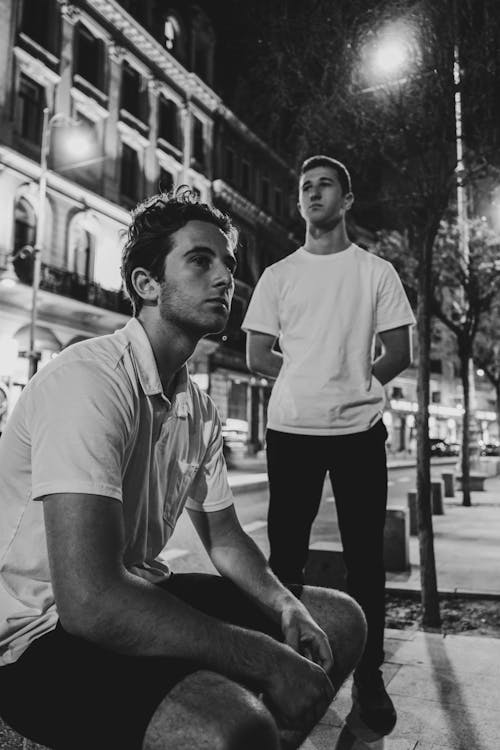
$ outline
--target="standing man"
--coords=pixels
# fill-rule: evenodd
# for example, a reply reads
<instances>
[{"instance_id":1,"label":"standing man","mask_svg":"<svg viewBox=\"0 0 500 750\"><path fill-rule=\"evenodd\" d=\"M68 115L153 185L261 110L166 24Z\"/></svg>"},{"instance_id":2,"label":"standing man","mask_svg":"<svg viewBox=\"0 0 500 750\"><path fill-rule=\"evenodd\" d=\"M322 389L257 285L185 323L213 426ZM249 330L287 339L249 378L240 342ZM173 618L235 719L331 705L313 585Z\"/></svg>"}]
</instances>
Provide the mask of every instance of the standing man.
<instances>
[{"instance_id":1,"label":"standing man","mask_svg":"<svg viewBox=\"0 0 500 750\"><path fill-rule=\"evenodd\" d=\"M244 750L296 748L325 712L335 692L361 656L365 635L364 617L358 605L347 596L317 588L296 589L297 597L281 584L236 518L223 458L220 420L211 399L190 380L186 364L201 336L222 330L227 323L234 286L236 232L227 216L205 205L158 195L136 208L123 255L122 270L135 315L119 332L70 346L31 380L17 403L0 443L0 715L21 733L51 748L81 750ZM170 575L161 554L185 506L219 575Z\"/></svg>"},{"instance_id":2,"label":"standing man","mask_svg":"<svg viewBox=\"0 0 500 750\"><path fill-rule=\"evenodd\" d=\"M247 361L250 370L276 380L268 407L267 452L270 493L268 524L271 568L283 582L302 582L308 552L311 527L318 512L325 476L328 471L334 493L347 573L348 590L361 605L367 618L368 636L364 655L356 670L353 696L366 725L385 734L394 728L396 713L382 681L385 579L383 556L383 533L387 501L386 430L382 419L385 397L383 386L410 364L411 355L410 327L415 320L400 280L391 264L350 242L344 219L353 202L350 175L344 165L328 156L313 156L303 163L300 174L298 207L306 225L305 243L297 251L266 269L255 290L242 326L248 332ZM374 334L378 334L384 352L373 362ZM278 338L282 354L273 348Z\"/></svg>"}]
</instances>

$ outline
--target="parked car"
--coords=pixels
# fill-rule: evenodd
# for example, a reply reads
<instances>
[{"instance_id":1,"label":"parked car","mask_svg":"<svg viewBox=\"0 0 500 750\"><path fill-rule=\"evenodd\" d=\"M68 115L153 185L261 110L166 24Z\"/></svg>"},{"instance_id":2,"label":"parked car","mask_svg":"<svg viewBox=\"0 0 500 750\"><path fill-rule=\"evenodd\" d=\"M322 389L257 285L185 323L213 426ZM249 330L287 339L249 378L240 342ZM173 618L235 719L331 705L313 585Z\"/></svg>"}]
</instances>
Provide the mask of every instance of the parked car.
<instances>
[{"instance_id":1,"label":"parked car","mask_svg":"<svg viewBox=\"0 0 500 750\"><path fill-rule=\"evenodd\" d=\"M459 455L460 449L459 443L452 443L440 438L430 438L430 447L431 457L447 457Z\"/></svg>"},{"instance_id":2,"label":"parked car","mask_svg":"<svg viewBox=\"0 0 500 750\"><path fill-rule=\"evenodd\" d=\"M500 456L500 445L496 443L486 443L481 446L480 453L481 456Z\"/></svg>"},{"instance_id":3,"label":"parked car","mask_svg":"<svg viewBox=\"0 0 500 750\"><path fill-rule=\"evenodd\" d=\"M223 447L223 453L228 466L232 465L235 459L243 457L245 455L248 438L248 424L245 420L241 420L228 417L222 425Z\"/></svg>"}]
</instances>

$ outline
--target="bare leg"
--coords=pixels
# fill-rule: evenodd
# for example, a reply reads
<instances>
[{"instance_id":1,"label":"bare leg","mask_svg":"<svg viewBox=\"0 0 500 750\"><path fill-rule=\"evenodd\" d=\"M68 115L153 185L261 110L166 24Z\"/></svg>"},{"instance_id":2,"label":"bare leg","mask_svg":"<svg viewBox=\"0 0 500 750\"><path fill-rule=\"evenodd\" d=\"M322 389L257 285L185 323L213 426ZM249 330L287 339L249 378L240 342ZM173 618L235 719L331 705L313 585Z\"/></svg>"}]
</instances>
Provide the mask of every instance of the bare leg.
<instances>
[{"instance_id":1,"label":"bare leg","mask_svg":"<svg viewBox=\"0 0 500 750\"><path fill-rule=\"evenodd\" d=\"M300 598L314 619L327 635L332 649L334 660L334 667L329 675L336 692L354 669L362 655L366 639L366 622L363 612L357 603L348 595L336 590L309 586L303 586ZM303 732L291 731L279 731L283 749L292 750L299 747L315 727L311 726Z\"/></svg>"},{"instance_id":2,"label":"bare leg","mask_svg":"<svg viewBox=\"0 0 500 750\"><path fill-rule=\"evenodd\" d=\"M253 693L242 686L218 674L207 671L199 671L187 677L173 688L158 707L148 726L143 744L143 750L239 750L277 750L280 746L277 727L271 714Z\"/></svg>"}]
</instances>

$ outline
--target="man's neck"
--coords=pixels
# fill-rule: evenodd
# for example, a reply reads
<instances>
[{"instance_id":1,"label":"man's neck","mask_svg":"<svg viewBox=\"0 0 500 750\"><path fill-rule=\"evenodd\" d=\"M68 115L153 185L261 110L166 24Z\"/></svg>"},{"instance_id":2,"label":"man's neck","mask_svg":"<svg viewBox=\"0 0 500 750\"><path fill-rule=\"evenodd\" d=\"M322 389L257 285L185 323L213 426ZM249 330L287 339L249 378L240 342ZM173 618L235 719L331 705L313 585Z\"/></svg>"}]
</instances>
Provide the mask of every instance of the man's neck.
<instances>
[{"instance_id":1,"label":"man's neck","mask_svg":"<svg viewBox=\"0 0 500 750\"><path fill-rule=\"evenodd\" d=\"M151 318L146 314L140 316L139 320L147 335L151 345L157 366L164 393L168 398L172 397L175 386L177 375L194 351L197 341L187 335L172 324Z\"/></svg>"},{"instance_id":2,"label":"man's neck","mask_svg":"<svg viewBox=\"0 0 500 750\"><path fill-rule=\"evenodd\" d=\"M352 244L348 236L344 222L332 227L321 227L310 224L306 227L306 235L304 245L304 249L312 254L321 255L335 254L344 251Z\"/></svg>"}]
</instances>

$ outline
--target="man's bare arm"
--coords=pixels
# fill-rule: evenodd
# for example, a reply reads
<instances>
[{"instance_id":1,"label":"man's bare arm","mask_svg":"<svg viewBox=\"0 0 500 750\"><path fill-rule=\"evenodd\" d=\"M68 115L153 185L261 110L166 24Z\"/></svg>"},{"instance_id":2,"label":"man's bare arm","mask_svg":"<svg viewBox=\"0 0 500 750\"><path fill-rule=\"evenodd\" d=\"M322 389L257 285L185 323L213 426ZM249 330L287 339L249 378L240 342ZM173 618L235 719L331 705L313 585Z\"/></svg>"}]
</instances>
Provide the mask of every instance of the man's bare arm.
<instances>
[{"instance_id":1,"label":"man's bare arm","mask_svg":"<svg viewBox=\"0 0 500 750\"><path fill-rule=\"evenodd\" d=\"M269 334L253 331L247 331L247 347L246 351L247 365L250 371L273 379L277 378L283 362L283 358L281 354L273 350L274 345L276 340L276 336Z\"/></svg>"},{"instance_id":2,"label":"man's bare arm","mask_svg":"<svg viewBox=\"0 0 500 750\"><path fill-rule=\"evenodd\" d=\"M333 663L332 653L325 634L314 622L305 608L278 579L271 570L262 552L248 535L242 529L233 506L220 511L205 513L189 510L190 517L214 565L220 574L231 580L246 593L273 619L281 626L286 642L300 653L309 653L327 671L331 670Z\"/></svg>"},{"instance_id":3,"label":"man's bare arm","mask_svg":"<svg viewBox=\"0 0 500 750\"><path fill-rule=\"evenodd\" d=\"M411 364L412 359L410 326L407 325L384 331L378 334L383 346L383 353L373 362L372 371L376 378L384 385L390 381Z\"/></svg>"},{"instance_id":4,"label":"man's bare arm","mask_svg":"<svg viewBox=\"0 0 500 750\"><path fill-rule=\"evenodd\" d=\"M200 668L215 671L228 677L256 687L266 694L285 724L300 727L313 705L325 710L331 697L329 680L320 668L294 653L292 649L265 635L228 624L199 612L155 585L128 572L123 563L124 533L121 503L111 498L75 493L49 495L43 499L45 524L51 574L59 616L63 627L69 632L112 650L126 654L152 656L172 656L194 660ZM310 685L308 697L298 694L292 706L288 707L287 685L292 673Z\"/></svg>"}]
</instances>

